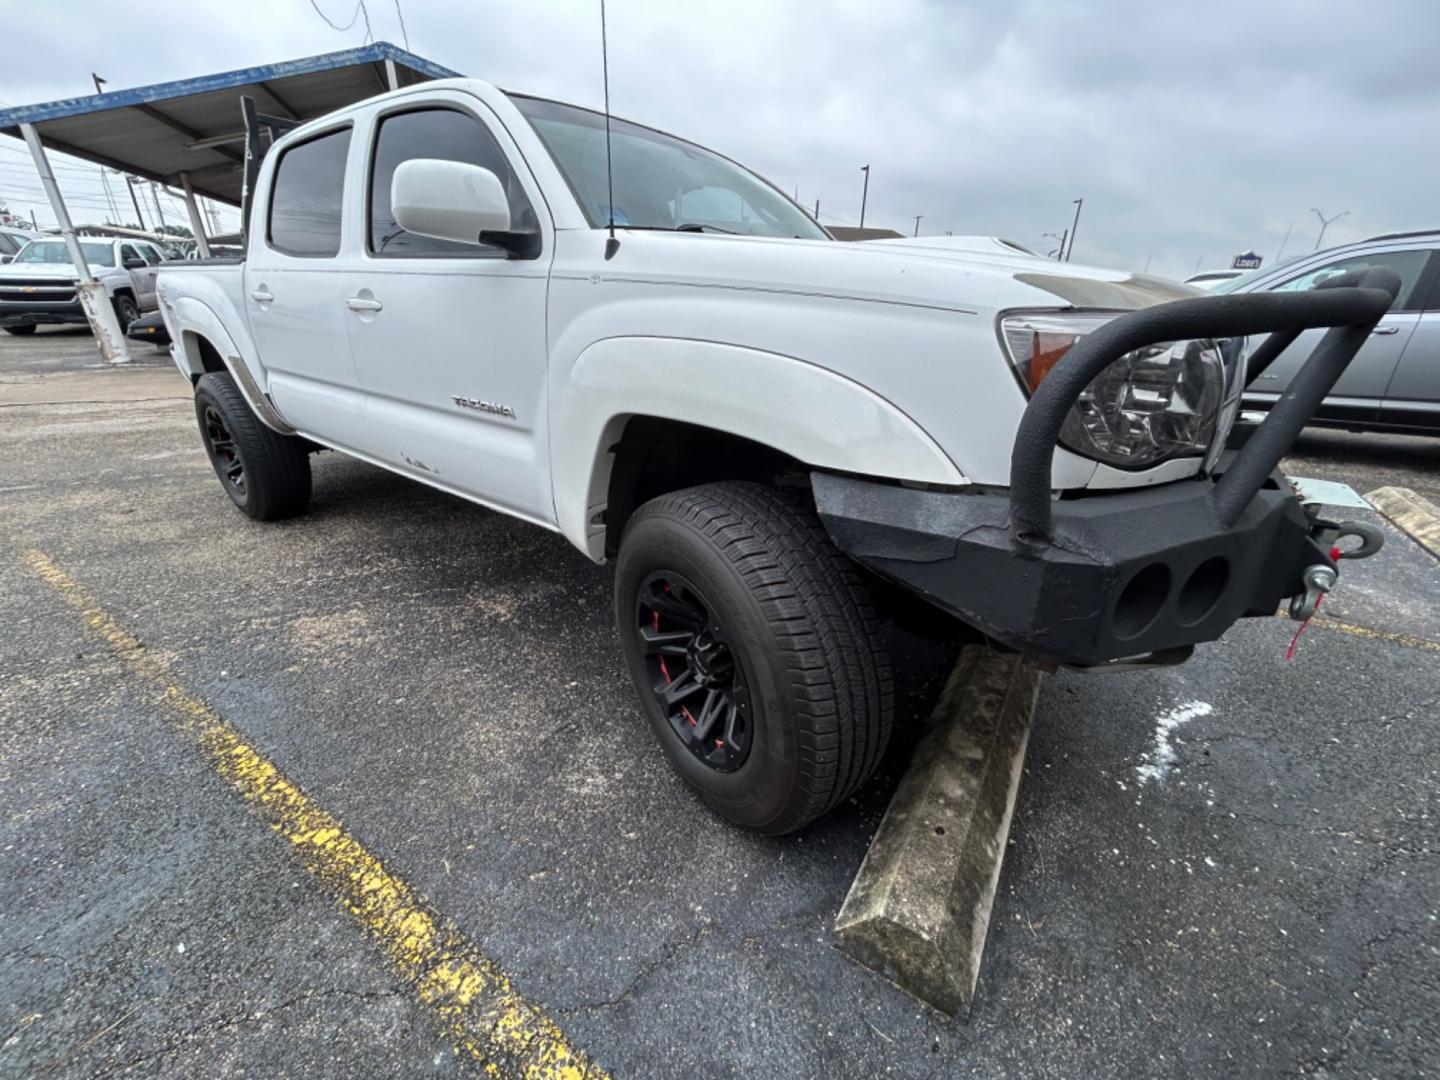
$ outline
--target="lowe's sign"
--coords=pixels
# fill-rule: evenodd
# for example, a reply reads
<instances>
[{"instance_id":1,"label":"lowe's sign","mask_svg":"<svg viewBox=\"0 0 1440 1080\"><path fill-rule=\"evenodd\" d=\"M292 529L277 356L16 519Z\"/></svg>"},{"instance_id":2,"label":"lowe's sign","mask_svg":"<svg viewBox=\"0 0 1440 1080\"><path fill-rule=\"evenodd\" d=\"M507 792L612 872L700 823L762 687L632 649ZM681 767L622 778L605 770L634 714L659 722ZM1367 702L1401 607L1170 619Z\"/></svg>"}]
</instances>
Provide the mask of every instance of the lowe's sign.
<instances>
[{"instance_id":1,"label":"lowe's sign","mask_svg":"<svg viewBox=\"0 0 1440 1080\"><path fill-rule=\"evenodd\" d=\"M1232 269L1243 270L1258 269L1262 263L1262 257L1253 251L1249 251L1235 256L1232 261Z\"/></svg>"}]
</instances>

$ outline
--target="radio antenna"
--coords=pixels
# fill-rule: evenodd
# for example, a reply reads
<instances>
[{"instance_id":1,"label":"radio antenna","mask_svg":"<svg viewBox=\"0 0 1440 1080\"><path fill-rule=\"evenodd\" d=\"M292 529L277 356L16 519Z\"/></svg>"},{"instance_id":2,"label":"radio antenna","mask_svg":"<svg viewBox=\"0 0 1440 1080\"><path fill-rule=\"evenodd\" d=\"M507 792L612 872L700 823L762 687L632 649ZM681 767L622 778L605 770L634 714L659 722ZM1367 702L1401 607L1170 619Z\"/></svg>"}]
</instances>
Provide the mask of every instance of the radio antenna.
<instances>
[{"instance_id":1,"label":"radio antenna","mask_svg":"<svg viewBox=\"0 0 1440 1080\"><path fill-rule=\"evenodd\" d=\"M619 249L619 242L615 233L615 217L613 197L613 171L611 147L611 125L608 80L608 50L606 32L605 0L600 0L602 32L602 75L604 94L604 105L607 177L607 204L609 236L606 243L604 254L605 260L610 260Z\"/></svg>"}]
</instances>

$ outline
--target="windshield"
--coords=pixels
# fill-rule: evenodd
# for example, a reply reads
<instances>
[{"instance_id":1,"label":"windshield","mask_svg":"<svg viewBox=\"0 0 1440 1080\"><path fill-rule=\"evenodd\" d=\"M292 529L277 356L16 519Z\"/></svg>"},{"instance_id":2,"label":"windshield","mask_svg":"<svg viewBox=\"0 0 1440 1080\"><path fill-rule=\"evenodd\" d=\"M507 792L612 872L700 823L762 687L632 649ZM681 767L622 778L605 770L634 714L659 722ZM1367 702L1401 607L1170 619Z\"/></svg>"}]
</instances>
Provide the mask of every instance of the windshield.
<instances>
[{"instance_id":1,"label":"windshield","mask_svg":"<svg viewBox=\"0 0 1440 1080\"><path fill-rule=\"evenodd\" d=\"M31 241L15 256L14 263L24 263L69 264L71 260L64 242L60 240ZM115 265L113 245L109 243L81 242L80 247L88 263L94 266L110 267Z\"/></svg>"},{"instance_id":2,"label":"windshield","mask_svg":"<svg viewBox=\"0 0 1440 1080\"><path fill-rule=\"evenodd\" d=\"M770 184L726 158L675 137L611 117L614 194L614 223L622 227L716 231L768 237L828 239L828 235L802 210ZM610 202L607 192L605 122L603 114L551 101L515 96L511 100L528 119L563 174L592 228L608 224Z\"/></svg>"}]
</instances>

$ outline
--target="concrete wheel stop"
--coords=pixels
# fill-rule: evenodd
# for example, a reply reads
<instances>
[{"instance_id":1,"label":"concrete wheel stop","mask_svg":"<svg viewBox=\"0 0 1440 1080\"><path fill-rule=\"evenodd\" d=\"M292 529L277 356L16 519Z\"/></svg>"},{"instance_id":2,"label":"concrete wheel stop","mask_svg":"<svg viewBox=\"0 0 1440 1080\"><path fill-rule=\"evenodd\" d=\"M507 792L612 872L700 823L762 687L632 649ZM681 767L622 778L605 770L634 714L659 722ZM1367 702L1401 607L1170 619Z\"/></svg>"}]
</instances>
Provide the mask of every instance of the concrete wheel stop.
<instances>
[{"instance_id":1,"label":"concrete wheel stop","mask_svg":"<svg viewBox=\"0 0 1440 1080\"><path fill-rule=\"evenodd\" d=\"M926 1004L950 1016L970 1008L1025 756L1032 717L1043 672L1017 655L998 653L981 646L968 646L963 651L942 692L922 738L875 835L835 922L839 950L880 974Z\"/></svg>"}]
</instances>

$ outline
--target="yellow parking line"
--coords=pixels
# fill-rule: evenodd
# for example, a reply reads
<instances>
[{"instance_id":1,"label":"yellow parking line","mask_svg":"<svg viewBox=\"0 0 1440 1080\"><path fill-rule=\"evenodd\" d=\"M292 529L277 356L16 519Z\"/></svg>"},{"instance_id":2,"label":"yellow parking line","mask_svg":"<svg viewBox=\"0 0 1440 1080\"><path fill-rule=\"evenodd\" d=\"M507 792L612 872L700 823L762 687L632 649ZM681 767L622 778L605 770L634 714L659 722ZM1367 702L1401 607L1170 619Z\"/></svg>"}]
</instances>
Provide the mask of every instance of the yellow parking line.
<instances>
[{"instance_id":1,"label":"yellow parking line","mask_svg":"<svg viewBox=\"0 0 1440 1080\"><path fill-rule=\"evenodd\" d=\"M1440 652L1440 642L1398 632L1381 630L1360 626L1321 616L1316 616L1311 619L1311 626L1318 629L1335 631L1366 639L1379 640L1405 647L1427 651Z\"/></svg>"},{"instance_id":2,"label":"yellow parking line","mask_svg":"<svg viewBox=\"0 0 1440 1080\"><path fill-rule=\"evenodd\" d=\"M274 830L286 839L305 865L360 924L419 999L439 1019L459 1050L482 1064L489 1075L542 1080L577 1080L606 1077L604 1071L569 1043L557 1024L513 989L509 979L451 921L442 917L424 898L347 833L341 822L316 804L207 703L178 686L164 661L146 652L143 643L99 607L76 582L40 550L29 550L22 556L30 569L74 607L124 662L161 690L183 733L193 741L209 763Z\"/></svg>"}]
</instances>

